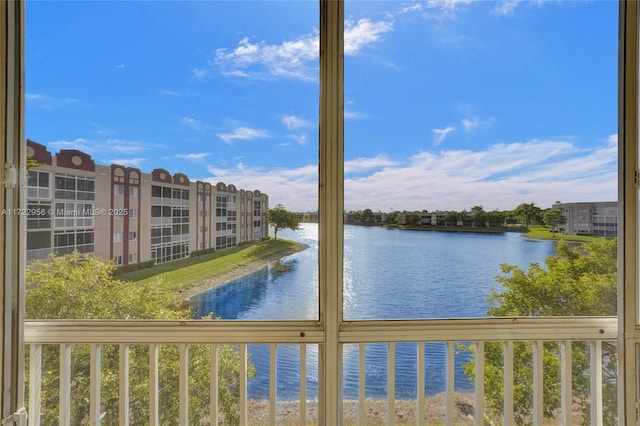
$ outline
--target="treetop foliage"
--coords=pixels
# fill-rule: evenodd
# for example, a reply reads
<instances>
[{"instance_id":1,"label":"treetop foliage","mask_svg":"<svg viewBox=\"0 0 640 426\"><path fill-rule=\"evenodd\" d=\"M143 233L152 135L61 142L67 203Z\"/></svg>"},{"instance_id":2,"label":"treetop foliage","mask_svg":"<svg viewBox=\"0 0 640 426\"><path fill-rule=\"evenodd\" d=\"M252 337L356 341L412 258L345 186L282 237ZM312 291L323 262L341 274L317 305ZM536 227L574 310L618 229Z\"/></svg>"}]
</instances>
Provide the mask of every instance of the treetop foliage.
<instances>
[{"instance_id":1,"label":"treetop foliage","mask_svg":"<svg viewBox=\"0 0 640 426\"><path fill-rule=\"evenodd\" d=\"M190 314L183 301L177 294L163 290L161 285L153 284L135 284L114 279L113 274L115 269L114 264L94 255L82 255L76 252L63 256L50 256L47 260L35 261L26 268L26 317L34 319L189 319Z\"/></svg>"},{"instance_id":2,"label":"treetop foliage","mask_svg":"<svg viewBox=\"0 0 640 426\"><path fill-rule=\"evenodd\" d=\"M277 231L284 229L289 229L294 230L298 229L299 223L299 218L297 214L287 211L282 204L277 204L274 208L268 210L268 217L269 223L274 229L275 239L277 239Z\"/></svg>"},{"instance_id":3,"label":"treetop foliage","mask_svg":"<svg viewBox=\"0 0 640 426\"><path fill-rule=\"evenodd\" d=\"M113 279L114 263L92 255L85 255L75 252L67 255L30 263L26 269L26 317L33 319L127 319L190 320L190 313L180 296L164 289L159 282L144 284ZM238 424L240 357L238 351L230 345L218 345L218 402L223 424ZM210 383L209 379L210 345L189 345L189 424L200 424L209 414ZM129 420L132 425L149 425L149 347L145 345L132 345L128 348L130 365L129 380L132 385L130 391ZM179 410L178 381L180 370L178 345L161 345L159 351L159 390L161 402L160 413L161 424L177 424ZM88 424L90 393L90 345L74 345L72 361L72 403L71 424ZM102 424L118 424L119 412L119 345L103 345L101 365ZM60 369L58 345L43 345L41 374L42 398L42 424L58 424L58 388ZM248 374L251 378L256 374L253 365L249 363Z\"/></svg>"},{"instance_id":4,"label":"treetop foliage","mask_svg":"<svg viewBox=\"0 0 640 426\"><path fill-rule=\"evenodd\" d=\"M547 258L543 267L536 263L531 264L526 271L514 265L502 265L502 275L495 278L503 287L494 291L488 300L490 304L487 314L496 317L527 316L616 316L617 304L617 240L603 238L586 244L572 247L563 242L557 245L557 255ZM516 423L520 425L531 424L533 400L533 354L531 342L514 342L514 414ZM571 347L573 402L581 412L583 424L590 424L590 360L588 342L575 341ZM484 345L485 365L484 374L487 404L491 412L499 418L503 409L504 369L504 357L502 343L489 342ZM560 407L560 346L558 342L548 341L543 346L544 382L543 388L544 416L553 419ZM602 342L602 384L604 424L617 424L617 348L613 342ZM475 372L475 360L463 366L466 374L473 380ZM474 352L474 347L462 346L465 351Z\"/></svg>"}]
</instances>

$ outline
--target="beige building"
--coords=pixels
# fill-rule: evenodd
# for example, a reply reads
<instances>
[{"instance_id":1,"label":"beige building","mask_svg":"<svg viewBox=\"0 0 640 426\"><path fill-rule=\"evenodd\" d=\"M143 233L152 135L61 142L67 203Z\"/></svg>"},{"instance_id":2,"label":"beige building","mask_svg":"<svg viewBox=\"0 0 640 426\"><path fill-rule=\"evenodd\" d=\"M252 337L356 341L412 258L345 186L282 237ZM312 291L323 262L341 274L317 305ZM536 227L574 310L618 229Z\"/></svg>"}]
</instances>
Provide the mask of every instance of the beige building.
<instances>
[{"instance_id":1,"label":"beige building","mask_svg":"<svg viewBox=\"0 0 640 426\"><path fill-rule=\"evenodd\" d=\"M566 224L557 226L558 232L573 235L591 235L612 238L617 236L617 219L618 213L617 202L577 202L575 203L555 203L552 207L552 209L561 211L566 220Z\"/></svg>"},{"instance_id":2,"label":"beige building","mask_svg":"<svg viewBox=\"0 0 640 426\"><path fill-rule=\"evenodd\" d=\"M212 248L219 249L233 247L243 242L260 240L268 236L267 212L268 208L268 196L258 191L238 190L235 186L222 183L215 185L201 181L192 182L182 173L171 174L163 169L155 169L149 174L133 168L113 164L109 166L96 165L89 155L77 150L62 150L54 156L42 145L29 140L27 144L28 155L41 165L29 170L27 203L27 260L46 258L52 252L63 254L76 250L114 260L118 266L151 260L157 263L188 257L192 251Z\"/></svg>"}]
</instances>

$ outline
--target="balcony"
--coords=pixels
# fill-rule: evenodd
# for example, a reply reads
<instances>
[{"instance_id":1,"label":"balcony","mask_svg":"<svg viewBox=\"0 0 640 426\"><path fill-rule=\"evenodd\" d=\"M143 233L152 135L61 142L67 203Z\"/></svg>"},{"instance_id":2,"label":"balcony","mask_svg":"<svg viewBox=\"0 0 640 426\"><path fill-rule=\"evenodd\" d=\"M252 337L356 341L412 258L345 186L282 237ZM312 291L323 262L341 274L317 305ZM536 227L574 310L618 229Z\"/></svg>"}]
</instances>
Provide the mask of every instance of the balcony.
<instances>
[{"instance_id":1,"label":"balcony","mask_svg":"<svg viewBox=\"0 0 640 426\"><path fill-rule=\"evenodd\" d=\"M70 424L76 381L71 362L75 350L83 345L90 345L90 396L86 416L91 424L101 424L101 383L116 374L119 385L118 412L120 426L129 424L133 388L140 388L131 380L130 347L146 346L149 354L148 371L148 424L159 425L159 411L163 402L159 388L159 346L175 345L179 353L179 385L172 389L172 398L179 402L179 412L171 424L189 425L189 349L194 345L207 345L209 360L209 408L205 418L211 424L219 424L218 363L217 353L221 345L233 345L239 352L239 425L281 424L283 413L296 417L293 424L316 424L323 405L307 397L309 365L318 360L307 355L312 349L322 353L324 330L312 322L245 322L203 321L171 322L117 321L26 321L25 340L30 355L28 369L29 425L42 425L42 395L57 394L59 424ZM618 319L606 317L527 318L408 321L374 321L341 323L339 347L342 352L358 353L358 399L341 404L345 424L433 424L425 403L425 386L417 386L415 400L396 401L396 344L415 344L416 362L416 383L426 383L425 344L436 342L446 347L444 404L442 417L437 424L471 424L482 425L491 420L497 424L514 424L514 390L519 384L514 372L514 346L523 341L531 345L533 352L532 372L533 382L531 420L536 425L543 424L543 373L547 366L543 361L543 344L556 343L560 367L558 389L561 405L554 422L568 425L576 421L575 401L578 397L572 392L572 345L585 344L588 367L581 375L589 378L588 395L579 397L590 401L590 422L594 425L603 425L603 383L614 379L603 376L603 364L613 361L603 354L603 344L616 345ZM470 344L475 354L475 372L483 372L485 364L485 344L498 341L503 347L504 365L504 408L501 416L491 418L487 409L487 390L483 374L476 374L472 392L466 397L474 402L461 411L459 395L455 393L454 362L459 343ZM367 408L373 402L364 393L367 367L364 354L368 344L387 345L386 400L375 403L387 407L376 412ZM247 352L248 344L266 345L269 353L269 399L258 404L268 407L268 416L255 411L258 402L249 400L247 389L250 379ZM277 349L279 345L293 345L299 347L299 396L297 401L284 402L277 399ZM60 379L57 389L41 388L43 350L48 346L58 347ZM108 347L119 350L119 366L116 371L101 368L101 352ZM417 420L410 421L394 408L401 403ZM343 392L334 392L336 399ZM317 387L322 387L320 376Z\"/></svg>"}]
</instances>

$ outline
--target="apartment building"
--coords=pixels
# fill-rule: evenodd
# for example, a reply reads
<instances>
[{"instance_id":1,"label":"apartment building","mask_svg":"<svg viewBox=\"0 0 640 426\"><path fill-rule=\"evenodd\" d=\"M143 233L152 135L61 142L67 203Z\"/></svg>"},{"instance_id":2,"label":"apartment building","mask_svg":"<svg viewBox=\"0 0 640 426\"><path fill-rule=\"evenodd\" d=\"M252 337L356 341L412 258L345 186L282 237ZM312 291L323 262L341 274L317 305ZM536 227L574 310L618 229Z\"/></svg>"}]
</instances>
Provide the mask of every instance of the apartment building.
<instances>
[{"instance_id":1,"label":"apartment building","mask_svg":"<svg viewBox=\"0 0 640 426\"><path fill-rule=\"evenodd\" d=\"M62 150L55 155L51 154L43 144L27 140L27 154L40 165L29 170L26 211L27 221L27 260L44 259L52 252L62 255L77 250L82 253L91 253L113 260L118 266L151 260L161 263L186 257L194 250L229 248L248 241L258 241L268 236L268 196L258 190L238 190L234 185L216 184L200 181L192 181L183 173L172 174L163 169L155 169L150 173L144 173L138 169L114 164L107 166L97 165L89 154L76 150Z\"/></svg>"},{"instance_id":2,"label":"apartment building","mask_svg":"<svg viewBox=\"0 0 640 426\"><path fill-rule=\"evenodd\" d=\"M591 235L612 238L617 236L617 225L618 211L617 202L577 202L575 203L557 203L553 204L552 209L561 211L563 215L566 219L566 223L558 226L558 232L573 235Z\"/></svg>"}]
</instances>

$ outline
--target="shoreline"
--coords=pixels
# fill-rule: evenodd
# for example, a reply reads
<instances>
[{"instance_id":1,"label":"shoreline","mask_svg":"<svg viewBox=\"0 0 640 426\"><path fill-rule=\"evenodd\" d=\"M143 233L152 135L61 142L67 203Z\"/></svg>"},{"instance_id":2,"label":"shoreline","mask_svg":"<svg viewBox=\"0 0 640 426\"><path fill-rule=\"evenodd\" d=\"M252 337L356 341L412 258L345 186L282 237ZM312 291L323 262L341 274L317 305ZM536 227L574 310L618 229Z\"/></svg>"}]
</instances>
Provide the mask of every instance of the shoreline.
<instances>
[{"instance_id":1,"label":"shoreline","mask_svg":"<svg viewBox=\"0 0 640 426\"><path fill-rule=\"evenodd\" d=\"M475 393L454 392L454 420L456 424L474 424L474 417ZM426 424L444 424L446 417L446 392L429 397L424 400ZM388 400L365 398L365 417L368 425L385 425L388 414ZM395 400L393 410L396 425L415 425L417 421L417 400ZM300 424L300 401L277 401L276 408L276 415L277 423L289 426ZM253 425L268 425L270 416L269 400L250 400L249 405L249 416ZM359 402L355 400L344 400L343 405L343 420L345 425L358 425ZM308 424L318 425L318 401L312 400L306 402L306 419Z\"/></svg>"},{"instance_id":2,"label":"shoreline","mask_svg":"<svg viewBox=\"0 0 640 426\"><path fill-rule=\"evenodd\" d=\"M231 271L218 275L214 276L188 288L178 291L181 297L188 301L195 296L218 286L258 271L268 265L298 252L306 250L309 246L302 243L297 243L291 248L259 260L252 261L245 264L239 264Z\"/></svg>"}]
</instances>

